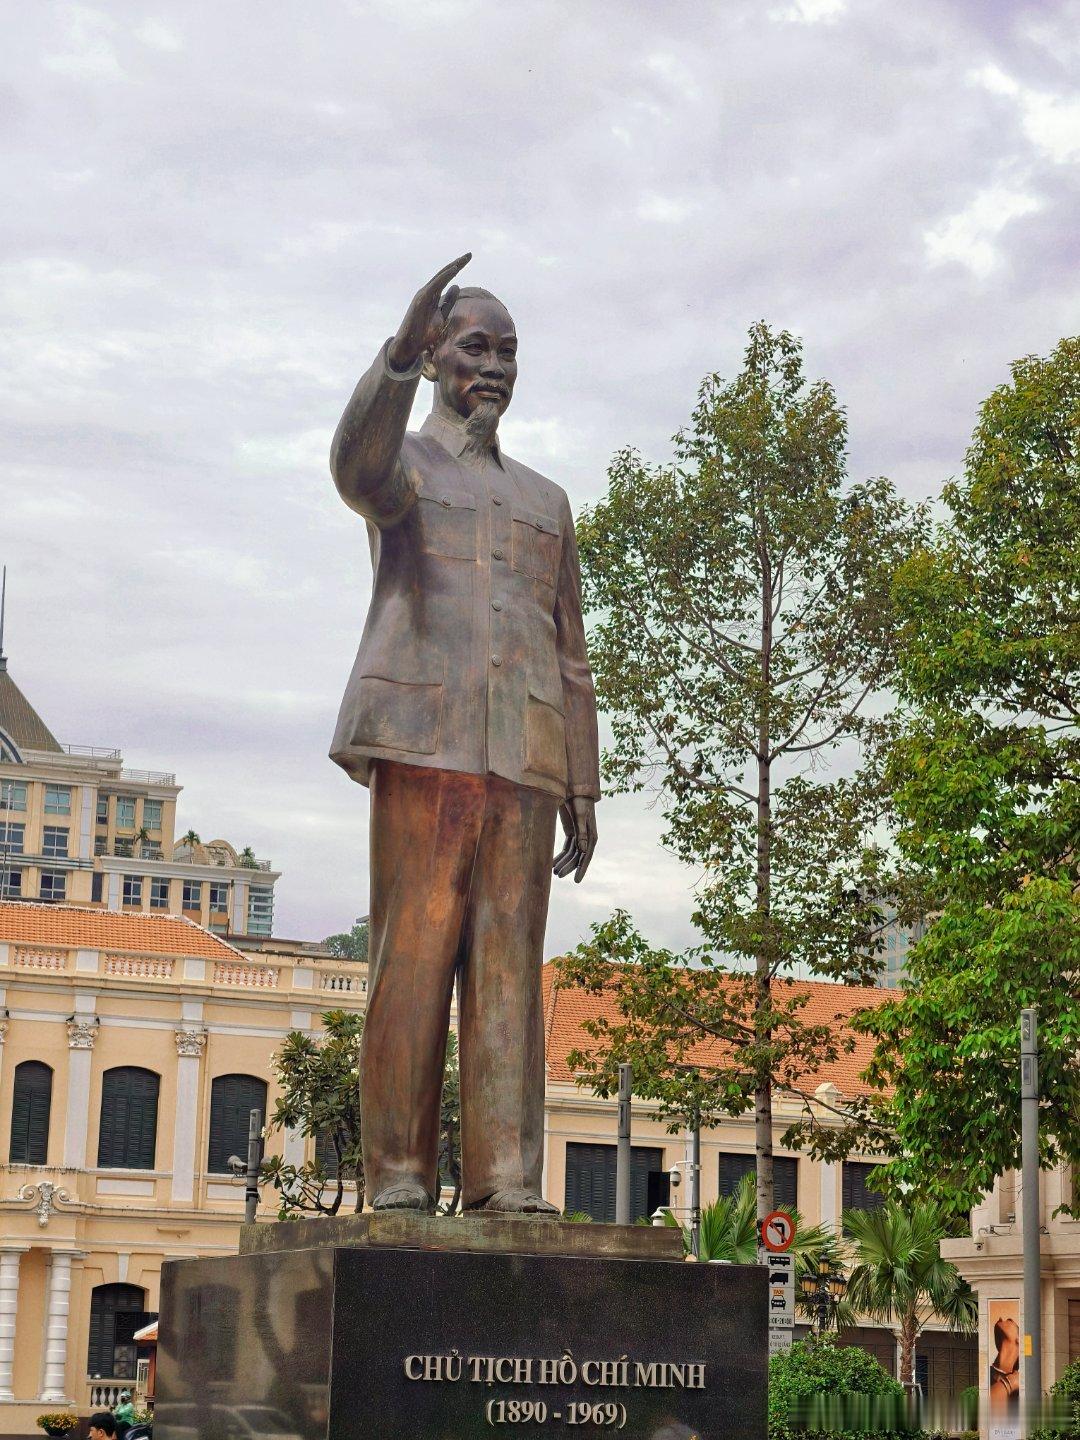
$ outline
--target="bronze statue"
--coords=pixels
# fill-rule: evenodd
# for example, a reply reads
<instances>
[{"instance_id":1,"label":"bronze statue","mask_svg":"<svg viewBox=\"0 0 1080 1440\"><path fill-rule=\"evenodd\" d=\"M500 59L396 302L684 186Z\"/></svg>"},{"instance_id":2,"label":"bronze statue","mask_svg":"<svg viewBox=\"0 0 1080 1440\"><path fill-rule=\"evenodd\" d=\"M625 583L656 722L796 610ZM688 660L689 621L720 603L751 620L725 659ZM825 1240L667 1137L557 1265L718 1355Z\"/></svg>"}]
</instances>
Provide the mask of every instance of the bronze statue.
<instances>
[{"instance_id":1,"label":"bronze statue","mask_svg":"<svg viewBox=\"0 0 1080 1440\"><path fill-rule=\"evenodd\" d=\"M447 287L472 256L445 265L419 292L347 405L331 447L331 470L340 495L367 522L375 580L365 628L339 716L331 757L371 791L370 987L361 1065L364 1163L374 1208L431 1211L435 1206L441 1083L453 985L458 987L464 1206L509 1212L554 1213L541 1196L544 1078L541 972L551 873L582 880L596 845L594 805L599 797L597 721L582 620L578 557L570 505L562 488L507 456L498 445L497 426L512 397L518 367L516 330L504 305L483 289ZM421 374L436 385L432 412L416 435L405 428ZM551 866L557 814L561 816L566 842Z\"/></svg>"}]
</instances>

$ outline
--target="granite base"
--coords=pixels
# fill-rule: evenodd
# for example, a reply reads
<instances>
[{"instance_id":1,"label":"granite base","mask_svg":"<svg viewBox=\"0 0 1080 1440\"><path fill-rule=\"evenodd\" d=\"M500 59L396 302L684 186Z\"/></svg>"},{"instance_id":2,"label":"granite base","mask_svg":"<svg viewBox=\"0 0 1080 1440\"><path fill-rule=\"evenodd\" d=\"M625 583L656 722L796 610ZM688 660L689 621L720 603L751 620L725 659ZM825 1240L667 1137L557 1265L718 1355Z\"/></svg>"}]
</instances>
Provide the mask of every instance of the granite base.
<instances>
[{"instance_id":1,"label":"granite base","mask_svg":"<svg viewBox=\"0 0 1080 1440\"><path fill-rule=\"evenodd\" d=\"M587 1252L579 1239L577 1254L526 1253L529 1233L510 1227L501 1231L504 1249L449 1248L445 1232L439 1246L388 1244L327 1242L299 1249L297 1230L246 1243L250 1254L166 1263L162 1275L155 1440L473 1440L483 1434L565 1440L621 1436L634 1440L765 1440L767 1367L766 1270L759 1266L677 1263L668 1258L628 1259ZM546 1244L537 1231L592 1227L535 1226L533 1243Z\"/></svg>"}]
</instances>

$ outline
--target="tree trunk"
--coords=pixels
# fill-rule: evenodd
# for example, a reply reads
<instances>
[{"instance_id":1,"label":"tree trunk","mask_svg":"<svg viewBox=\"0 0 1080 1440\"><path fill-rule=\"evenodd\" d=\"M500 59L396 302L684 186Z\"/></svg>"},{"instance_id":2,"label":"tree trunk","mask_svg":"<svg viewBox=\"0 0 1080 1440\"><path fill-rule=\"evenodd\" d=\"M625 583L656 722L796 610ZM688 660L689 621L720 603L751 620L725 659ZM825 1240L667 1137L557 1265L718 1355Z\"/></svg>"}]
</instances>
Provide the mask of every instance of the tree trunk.
<instances>
[{"instance_id":1,"label":"tree trunk","mask_svg":"<svg viewBox=\"0 0 1080 1440\"><path fill-rule=\"evenodd\" d=\"M913 1308L902 1316L900 1330L900 1381L906 1389L910 1389L913 1382L915 1350L915 1344L917 1336L917 1322Z\"/></svg>"},{"instance_id":2,"label":"tree trunk","mask_svg":"<svg viewBox=\"0 0 1080 1440\"><path fill-rule=\"evenodd\" d=\"M757 521L761 577L760 692L757 745L756 856L755 904L757 913L758 941L755 960L754 1025L756 1043L763 1050L771 1042L771 1026L767 1021L771 998L772 945L770 931L771 901L771 743L770 702L773 589L763 504L759 504ZM774 1185L771 1065L765 1068L759 1057L755 1099L755 1127L757 1211L759 1224L774 1207Z\"/></svg>"}]
</instances>

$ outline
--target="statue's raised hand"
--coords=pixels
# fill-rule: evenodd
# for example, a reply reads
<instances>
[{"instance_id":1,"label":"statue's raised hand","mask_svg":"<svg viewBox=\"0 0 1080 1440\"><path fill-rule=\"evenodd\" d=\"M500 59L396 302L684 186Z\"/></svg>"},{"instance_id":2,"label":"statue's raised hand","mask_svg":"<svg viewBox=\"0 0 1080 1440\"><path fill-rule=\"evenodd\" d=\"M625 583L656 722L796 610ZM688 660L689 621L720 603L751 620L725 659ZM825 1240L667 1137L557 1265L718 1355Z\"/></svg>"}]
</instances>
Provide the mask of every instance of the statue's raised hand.
<instances>
[{"instance_id":1,"label":"statue's raised hand","mask_svg":"<svg viewBox=\"0 0 1080 1440\"><path fill-rule=\"evenodd\" d=\"M470 251L444 266L416 293L389 347L388 358L393 369L403 371L411 369L427 349L435 345L444 322L438 306L444 289L472 258Z\"/></svg>"}]
</instances>

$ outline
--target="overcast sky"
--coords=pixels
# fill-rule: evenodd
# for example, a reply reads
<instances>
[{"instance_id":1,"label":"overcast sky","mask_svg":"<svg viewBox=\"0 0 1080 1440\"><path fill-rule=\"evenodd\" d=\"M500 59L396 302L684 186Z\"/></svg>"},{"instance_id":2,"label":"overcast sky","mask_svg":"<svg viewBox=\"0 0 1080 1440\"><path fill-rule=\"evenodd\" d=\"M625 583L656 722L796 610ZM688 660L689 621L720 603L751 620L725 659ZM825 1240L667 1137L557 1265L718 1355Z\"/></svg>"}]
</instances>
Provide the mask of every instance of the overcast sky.
<instances>
[{"instance_id":1,"label":"overcast sky","mask_svg":"<svg viewBox=\"0 0 1080 1440\"><path fill-rule=\"evenodd\" d=\"M363 620L371 581L363 523L336 499L327 471L328 442L347 396L421 281L466 248L476 256L463 277L506 298L522 338L519 386L501 432L508 451L564 484L575 508L602 493L609 456L627 442L662 461L706 371L737 371L747 327L761 317L804 336L809 374L831 378L850 414L852 476L886 473L911 497L929 496L960 466L978 405L1021 353L1044 352L1080 325L1080 6L1003 0L514 0L369 0L365 3L7 3L0 98L4 173L0 279L0 558L8 562L10 670L62 741L121 746L129 765L175 770L182 784L180 828L251 845L279 868L277 933L319 939L367 909L367 795L325 757ZM659 943L686 942L692 878L658 847L659 819L641 798L603 801L600 850L584 885L556 884L547 939L554 953L622 903Z\"/></svg>"}]
</instances>

